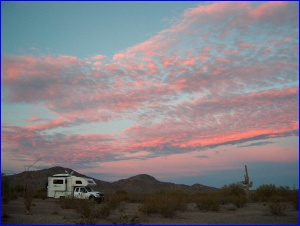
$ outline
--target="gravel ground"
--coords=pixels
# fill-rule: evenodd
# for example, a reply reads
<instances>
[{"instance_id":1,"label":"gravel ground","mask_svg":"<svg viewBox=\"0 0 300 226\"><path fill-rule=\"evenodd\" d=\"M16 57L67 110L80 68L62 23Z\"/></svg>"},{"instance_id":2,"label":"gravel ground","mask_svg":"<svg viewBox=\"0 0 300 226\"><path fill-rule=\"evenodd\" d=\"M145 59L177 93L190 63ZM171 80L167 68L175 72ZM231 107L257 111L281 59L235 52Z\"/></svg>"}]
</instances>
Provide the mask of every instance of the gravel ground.
<instances>
[{"instance_id":1,"label":"gravel ground","mask_svg":"<svg viewBox=\"0 0 300 226\"><path fill-rule=\"evenodd\" d=\"M175 224L298 224L298 212L288 203L285 215L279 216L271 215L268 210L268 205L265 203L248 203L244 208L233 208L233 206L228 205L224 205L219 212L205 212L199 211L194 203L189 203L186 211L178 211L173 218L165 218L158 214L154 214L147 216L138 211L140 204L136 203L123 203L117 210L113 211L107 219L98 219L93 223L102 224ZM56 200L50 199L42 200L38 199L34 199L32 209L30 215L26 215L23 198L19 198L2 205L2 224L81 224L86 223L86 219L81 216L75 210L69 209L62 209Z\"/></svg>"}]
</instances>

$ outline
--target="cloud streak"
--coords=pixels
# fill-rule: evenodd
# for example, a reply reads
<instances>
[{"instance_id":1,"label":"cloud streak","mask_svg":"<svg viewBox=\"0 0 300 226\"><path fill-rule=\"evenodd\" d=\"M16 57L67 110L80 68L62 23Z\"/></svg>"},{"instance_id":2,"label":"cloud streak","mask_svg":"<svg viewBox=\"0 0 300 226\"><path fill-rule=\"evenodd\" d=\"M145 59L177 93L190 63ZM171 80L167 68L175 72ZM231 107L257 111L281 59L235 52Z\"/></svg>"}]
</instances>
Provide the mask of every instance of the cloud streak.
<instances>
[{"instance_id":1,"label":"cloud streak","mask_svg":"<svg viewBox=\"0 0 300 226\"><path fill-rule=\"evenodd\" d=\"M235 2L237 3L219 2L216 3L202 4L195 8L189 9L169 28L162 31L145 41L116 54L110 59L100 53L84 60L74 56L56 55L58 56L5 55L3 59L2 81L5 102L15 104L26 103L42 106L59 116L54 119L43 119L38 115L28 119L29 126L2 126L3 151L22 155L37 156L53 162L68 161L85 164L102 161L119 161L123 159L144 159L194 151L224 145L291 135L298 131L298 17L297 2L269 2L265 3ZM133 125L113 135L109 133L93 134L72 132L72 128L91 123L105 123L119 120L133 120ZM255 146L270 143L265 140L251 144ZM69 134L57 131L67 128L71 131ZM205 154L197 158L209 159Z\"/></svg>"}]
</instances>

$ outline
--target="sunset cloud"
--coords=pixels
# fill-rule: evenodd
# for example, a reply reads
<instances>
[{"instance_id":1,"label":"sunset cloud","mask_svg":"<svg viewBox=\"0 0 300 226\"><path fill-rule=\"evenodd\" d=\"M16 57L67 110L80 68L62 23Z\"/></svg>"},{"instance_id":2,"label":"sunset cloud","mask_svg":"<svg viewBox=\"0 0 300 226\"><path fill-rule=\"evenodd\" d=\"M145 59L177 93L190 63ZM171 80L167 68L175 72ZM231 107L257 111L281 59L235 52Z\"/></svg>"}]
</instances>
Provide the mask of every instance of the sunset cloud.
<instances>
[{"instance_id":1,"label":"sunset cloud","mask_svg":"<svg viewBox=\"0 0 300 226\"><path fill-rule=\"evenodd\" d=\"M282 150L275 147L270 139L298 136L298 70L298 2L216 2L214 3L202 3L196 7L188 9L169 27L155 34L145 41L113 54L111 58L100 53L81 60L78 56L44 54L42 55L20 55L4 54L2 61L2 77L3 101L10 105L29 104L43 108L54 114L53 118L41 116L33 112L31 117L24 119L27 124L12 125L6 124L2 128L3 152L32 158L36 157L45 159L54 164L62 163L68 161L75 165L103 164L104 169L121 167L118 163L132 160L139 168L145 161L147 167L161 162L164 157L183 165L190 164L183 161L177 156L191 156L193 166L207 161L215 165L222 164L222 160L206 150L229 145L239 145L228 157L238 156L239 150L244 152L253 161L278 161L284 155ZM122 119L131 123L125 128L120 129L116 126L115 132L91 132L86 129L74 129L93 124L97 127L105 128L105 123L121 123ZM255 154L260 151L255 148L269 144L277 154L273 156L267 153L259 157L247 150L251 147L255 149ZM287 156L285 161L292 161ZM230 161L226 159L226 167ZM286 150L291 153L293 148ZM187 169L186 174L192 171Z\"/></svg>"}]
</instances>

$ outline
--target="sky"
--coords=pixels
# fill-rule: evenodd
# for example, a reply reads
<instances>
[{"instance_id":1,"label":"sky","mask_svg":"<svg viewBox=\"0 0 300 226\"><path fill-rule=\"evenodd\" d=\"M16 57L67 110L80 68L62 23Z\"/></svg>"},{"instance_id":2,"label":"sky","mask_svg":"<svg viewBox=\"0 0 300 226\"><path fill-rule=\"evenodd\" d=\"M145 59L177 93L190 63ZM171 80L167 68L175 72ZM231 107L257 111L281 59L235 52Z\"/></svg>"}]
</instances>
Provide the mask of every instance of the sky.
<instances>
[{"instance_id":1,"label":"sky","mask_svg":"<svg viewBox=\"0 0 300 226\"><path fill-rule=\"evenodd\" d=\"M217 187L244 181L244 165L248 167L249 177L255 188L265 184L298 188L299 168L299 126L298 75L299 67L298 2L1 2L1 158L2 172L20 173L35 161L34 169L42 169L57 166L67 167L94 178L111 182L139 174L149 174L162 181L191 185L196 183Z\"/></svg>"}]
</instances>

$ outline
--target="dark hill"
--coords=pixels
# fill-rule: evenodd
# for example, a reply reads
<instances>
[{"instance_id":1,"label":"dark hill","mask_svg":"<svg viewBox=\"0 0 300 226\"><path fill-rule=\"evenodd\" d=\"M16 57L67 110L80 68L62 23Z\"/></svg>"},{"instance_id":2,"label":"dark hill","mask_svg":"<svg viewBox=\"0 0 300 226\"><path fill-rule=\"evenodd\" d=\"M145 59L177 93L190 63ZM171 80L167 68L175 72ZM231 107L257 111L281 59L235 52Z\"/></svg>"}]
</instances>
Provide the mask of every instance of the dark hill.
<instances>
[{"instance_id":1,"label":"dark hill","mask_svg":"<svg viewBox=\"0 0 300 226\"><path fill-rule=\"evenodd\" d=\"M126 179L122 179L115 182L108 182L96 179L79 173L74 171L73 175L82 177L86 177L94 179L98 186L92 189L108 193L114 192L118 190L124 190L130 193L149 193L172 189L180 189L186 192L191 193L202 191L207 191L216 190L216 188L203 185L199 184L195 184L191 186L181 184L177 184L168 182L162 182L147 174L142 174L130 177ZM71 169L58 166L52 168L33 171L25 171L21 173L13 175L5 176L9 181L10 184L14 186L19 184L23 184L24 180L28 180L30 184L31 184L37 189L45 188L47 182L47 178L52 175L66 172L71 173L73 170Z\"/></svg>"}]
</instances>

